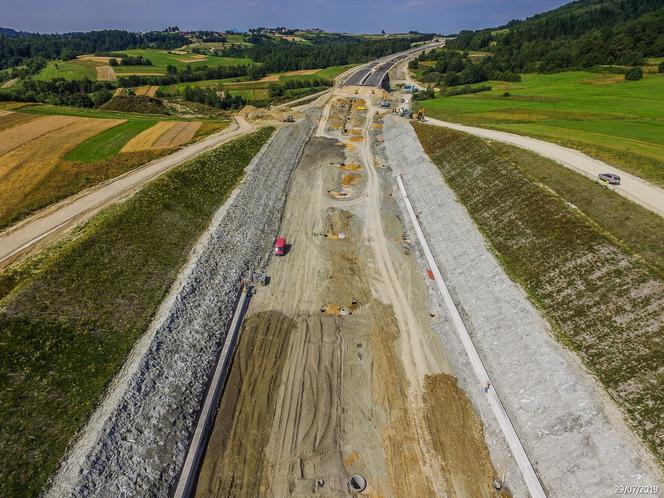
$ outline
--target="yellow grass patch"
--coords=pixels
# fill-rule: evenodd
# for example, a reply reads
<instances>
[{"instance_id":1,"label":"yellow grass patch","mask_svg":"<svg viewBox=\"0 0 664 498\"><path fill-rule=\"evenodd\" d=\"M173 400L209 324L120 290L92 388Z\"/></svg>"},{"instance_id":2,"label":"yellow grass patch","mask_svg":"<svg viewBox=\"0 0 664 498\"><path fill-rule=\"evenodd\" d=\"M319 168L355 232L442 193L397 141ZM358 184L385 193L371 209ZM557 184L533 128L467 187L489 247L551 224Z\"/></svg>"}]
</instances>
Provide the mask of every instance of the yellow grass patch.
<instances>
[{"instance_id":1,"label":"yellow grass patch","mask_svg":"<svg viewBox=\"0 0 664 498\"><path fill-rule=\"evenodd\" d=\"M142 86L134 88L135 95L142 96L154 97L159 88L159 86L154 86L145 85L147 86Z\"/></svg>"},{"instance_id":2,"label":"yellow grass patch","mask_svg":"<svg viewBox=\"0 0 664 498\"><path fill-rule=\"evenodd\" d=\"M15 84L18 80L17 78L13 78L15 79L11 79L3 83L1 87L0 88L7 89L5 88L9 88Z\"/></svg>"},{"instance_id":3,"label":"yellow grass patch","mask_svg":"<svg viewBox=\"0 0 664 498\"><path fill-rule=\"evenodd\" d=\"M359 142L363 141L363 137L361 136L352 136L351 138L350 136L350 141L353 142Z\"/></svg>"},{"instance_id":4,"label":"yellow grass patch","mask_svg":"<svg viewBox=\"0 0 664 498\"><path fill-rule=\"evenodd\" d=\"M118 74L114 73L114 76L118 76L118 75L122 77L127 76L164 76L164 72L119 72Z\"/></svg>"},{"instance_id":5,"label":"yellow grass patch","mask_svg":"<svg viewBox=\"0 0 664 498\"><path fill-rule=\"evenodd\" d=\"M88 61L101 64L108 65L110 60L113 57L103 56L86 55L82 55L77 57L78 60L84 61ZM121 61L121 58L114 58L119 61Z\"/></svg>"},{"instance_id":6,"label":"yellow grass patch","mask_svg":"<svg viewBox=\"0 0 664 498\"><path fill-rule=\"evenodd\" d=\"M610 85L622 82L624 82L624 75L605 74L601 74L599 77L595 77L583 80L580 82L587 84L604 86L602 85Z\"/></svg>"},{"instance_id":7,"label":"yellow grass patch","mask_svg":"<svg viewBox=\"0 0 664 498\"><path fill-rule=\"evenodd\" d=\"M96 66L97 81L115 81L116 77L112 67L109 65Z\"/></svg>"},{"instance_id":8,"label":"yellow grass patch","mask_svg":"<svg viewBox=\"0 0 664 498\"><path fill-rule=\"evenodd\" d=\"M192 140L196 132L202 124L199 122L176 122L174 126L165 132L155 143L153 147L155 149L163 149L174 148L184 144Z\"/></svg>"},{"instance_id":9,"label":"yellow grass patch","mask_svg":"<svg viewBox=\"0 0 664 498\"><path fill-rule=\"evenodd\" d=\"M207 56L200 54L192 54L190 58L181 60L181 62L187 63L203 61L203 60L207 60Z\"/></svg>"},{"instance_id":10,"label":"yellow grass patch","mask_svg":"<svg viewBox=\"0 0 664 498\"><path fill-rule=\"evenodd\" d=\"M296 70L283 73L273 74L268 75L264 77L259 81L273 82L278 81L281 76L311 75L316 74L321 71L318 69L306 69L304 70Z\"/></svg>"},{"instance_id":11,"label":"yellow grass patch","mask_svg":"<svg viewBox=\"0 0 664 498\"><path fill-rule=\"evenodd\" d=\"M0 132L0 155L3 155L12 150L22 145L33 141L42 136L75 123L82 118L72 116L43 116L26 123L23 123Z\"/></svg>"},{"instance_id":12,"label":"yellow grass patch","mask_svg":"<svg viewBox=\"0 0 664 498\"><path fill-rule=\"evenodd\" d=\"M67 122L68 124L36 137L4 154L0 163L0 197L3 201L0 205L0 218L4 218L9 213L14 212L17 206L32 192L37 188L49 188L43 185L45 179L49 176L62 160L63 156L80 143L105 130L125 122L125 120L109 119L97 119L76 117L54 116L48 116L3 132L11 132L20 128L26 131L31 127L42 126L47 118L68 118L58 123Z\"/></svg>"},{"instance_id":13,"label":"yellow grass patch","mask_svg":"<svg viewBox=\"0 0 664 498\"><path fill-rule=\"evenodd\" d=\"M36 120L39 116L32 114L8 111L0 111L0 132L28 122Z\"/></svg>"},{"instance_id":14,"label":"yellow grass patch","mask_svg":"<svg viewBox=\"0 0 664 498\"><path fill-rule=\"evenodd\" d=\"M142 132L131 140L122 148L121 152L132 152L149 150L175 148L191 140L200 126L201 122L190 122L162 121Z\"/></svg>"}]
</instances>

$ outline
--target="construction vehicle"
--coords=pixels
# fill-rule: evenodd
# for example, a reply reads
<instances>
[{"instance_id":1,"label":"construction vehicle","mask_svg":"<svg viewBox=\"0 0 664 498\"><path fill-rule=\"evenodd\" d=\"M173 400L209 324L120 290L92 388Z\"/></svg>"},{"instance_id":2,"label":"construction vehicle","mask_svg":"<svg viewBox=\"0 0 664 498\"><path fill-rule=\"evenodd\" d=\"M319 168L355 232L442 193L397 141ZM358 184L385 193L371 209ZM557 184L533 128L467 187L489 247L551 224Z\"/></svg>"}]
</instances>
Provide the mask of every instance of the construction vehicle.
<instances>
[{"instance_id":1,"label":"construction vehicle","mask_svg":"<svg viewBox=\"0 0 664 498\"><path fill-rule=\"evenodd\" d=\"M390 102L386 100L382 100L381 103L381 107L384 108L388 108L392 105L391 104Z\"/></svg>"},{"instance_id":2,"label":"construction vehicle","mask_svg":"<svg viewBox=\"0 0 664 498\"><path fill-rule=\"evenodd\" d=\"M274 248L274 254L277 256L282 256L285 254L286 248L286 238L282 236L281 236L276 239L276 240Z\"/></svg>"},{"instance_id":3,"label":"construction vehicle","mask_svg":"<svg viewBox=\"0 0 664 498\"><path fill-rule=\"evenodd\" d=\"M425 120L424 117L426 110L425 108L419 108L416 113L415 115L415 119L418 121L423 121Z\"/></svg>"},{"instance_id":4,"label":"construction vehicle","mask_svg":"<svg viewBox=\"0 0 664 498\"><path fill-rule=\"evenodd\" d=\"M288 115L284 120L284 122L291 123L295 122L295 120L293 116L292 115Z\"/></svg>"}]
</instances>

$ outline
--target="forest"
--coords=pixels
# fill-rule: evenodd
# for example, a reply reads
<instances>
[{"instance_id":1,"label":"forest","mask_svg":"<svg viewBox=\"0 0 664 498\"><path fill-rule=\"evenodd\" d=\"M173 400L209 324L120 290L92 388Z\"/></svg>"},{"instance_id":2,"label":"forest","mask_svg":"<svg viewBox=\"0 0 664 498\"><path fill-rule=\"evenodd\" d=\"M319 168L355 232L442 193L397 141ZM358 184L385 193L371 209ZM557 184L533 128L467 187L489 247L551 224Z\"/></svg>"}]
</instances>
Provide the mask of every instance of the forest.
<instances>
[{"instance_id":1,"label":"forest","mask_svg":"<svg viewBox=\"0 0 664 498\"><path fill-rule=\"evenodd\" d=\"M494 54L494 63L513 72L551 72L573 68L587 68L598 65L618 65L637 66L643 64L645 58L664 55L664 0L582 0L565 5L558 9L521 21L513 21L502 27L475 31L463 31L448 45L452 49L486 51Z\"/></svg>"}]
</instances>

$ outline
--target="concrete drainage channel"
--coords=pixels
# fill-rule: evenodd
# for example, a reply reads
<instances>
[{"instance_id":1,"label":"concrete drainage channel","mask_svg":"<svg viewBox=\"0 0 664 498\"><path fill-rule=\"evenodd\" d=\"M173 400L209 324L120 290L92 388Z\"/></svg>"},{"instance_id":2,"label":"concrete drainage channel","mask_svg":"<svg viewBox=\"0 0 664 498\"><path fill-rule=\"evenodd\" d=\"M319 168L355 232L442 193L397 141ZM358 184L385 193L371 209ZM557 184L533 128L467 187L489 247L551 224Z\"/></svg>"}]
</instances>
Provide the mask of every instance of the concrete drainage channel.
<instances>
[{"instance_id":1,"label":"concrete drainage channel","mask_svg":"<svg viewBox=\"0 0 664 498\"><path fill-rule=\"evenodd\" d=\"M71 448L52 480L46 497L81 496L91 497L122 496L168 496L174 492L193 436L212 373L227 335L238 293L240 281L252 271L265 265L278 229L291 175L314 128L319 112L312 110L297 124L280 129L253 160L240 187L215 218L208 234L181 277L181 283L169 298L150 329L136 347L128 363L85 429Z\"/></svg>"},{"instance_id":2,"label":"concrete drainage channel","mask_svg":"<svg viewBox=\"0 0 664 498\"><path fill-rule=\"evenodd\" d=\"M194 495L195 486L199 471L213 424L215 413L220 401L227 380L242 324L245 315L254 289L248 285L242 287L224 346L218 360L198 421L179 480L178 485L174 494L174 498L187 498Z\"/></svg>"}]
</instances>

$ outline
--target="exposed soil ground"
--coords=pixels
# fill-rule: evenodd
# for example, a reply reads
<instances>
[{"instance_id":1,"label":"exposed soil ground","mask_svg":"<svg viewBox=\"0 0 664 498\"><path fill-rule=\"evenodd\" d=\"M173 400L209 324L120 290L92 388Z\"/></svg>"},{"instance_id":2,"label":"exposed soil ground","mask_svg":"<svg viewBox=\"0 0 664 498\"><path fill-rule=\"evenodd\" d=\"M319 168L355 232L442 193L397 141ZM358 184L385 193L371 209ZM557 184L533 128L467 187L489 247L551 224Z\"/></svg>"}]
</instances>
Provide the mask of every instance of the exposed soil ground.
<instances>
[{"instance_id":1,"label":"exposed soil ground","mask_svg":"<svg viewBox=\"0 0 664 498\"><path fill-rule=\"evenodd\" d=\"M229 383L222 402L198 482L197 496L304 496L316 493L325 496L349 495L348 478L359 473L369 481L365 495L412 497L445 496L496 496L491 484L495 477L480 424L462 390L458 388L439 340L430 328L425 284L403 238L403 230L384 191L367 142L346 148L341 140L349 139L333 124L329 136L312 138L293 177L281 231L290 245L285 257L273 258L268 268L272 281L255 295L244 324ZM366 103L345 99L331 103L330 120L348 121L364 135L368 129ZM329 195L344 188L346 196Z\"/></svg>"}]
</instances>

